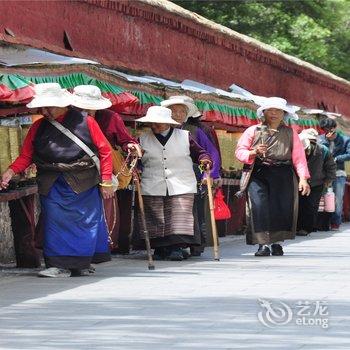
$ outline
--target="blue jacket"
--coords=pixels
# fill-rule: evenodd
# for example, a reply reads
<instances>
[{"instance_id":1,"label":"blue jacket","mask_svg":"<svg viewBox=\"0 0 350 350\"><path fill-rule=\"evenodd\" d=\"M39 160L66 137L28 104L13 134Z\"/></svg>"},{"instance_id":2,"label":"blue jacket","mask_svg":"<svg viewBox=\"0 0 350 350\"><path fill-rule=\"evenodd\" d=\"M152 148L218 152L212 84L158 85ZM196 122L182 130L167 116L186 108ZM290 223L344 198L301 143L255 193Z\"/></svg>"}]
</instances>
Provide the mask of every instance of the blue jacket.
<instances>
[{"instance_id":1,"label":"blue jacket","mask_svg":"<svg viewBox=\"0 0 350 350\"><path fill-rule=\"evenodd\" d=\"M333 157L336 161L337 166L337 170L344 170L345 168L344 162L350 160L350 138L345 136L343 136L338 133L335 139L334 140L334 148L332 154ZM319 140L321 144L325 146L329 149L330 148L330 144L329 140L324 136L326 135L321 135Z\"/></svg>"}]
</instances>

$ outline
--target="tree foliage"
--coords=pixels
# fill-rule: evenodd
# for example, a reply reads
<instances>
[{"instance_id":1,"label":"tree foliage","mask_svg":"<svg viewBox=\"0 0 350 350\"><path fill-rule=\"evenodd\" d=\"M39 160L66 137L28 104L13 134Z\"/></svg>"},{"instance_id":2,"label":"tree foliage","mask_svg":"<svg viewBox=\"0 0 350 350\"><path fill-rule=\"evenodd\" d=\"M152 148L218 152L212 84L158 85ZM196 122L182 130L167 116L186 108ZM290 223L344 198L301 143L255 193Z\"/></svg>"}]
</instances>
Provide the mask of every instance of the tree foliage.
<instances>
[{"instance_id":1,"label":"tree foliage","mask_svg":"<svg viewBox=\"0 0 350 350\"><path fill-rule=\"evenodd\" d=\"M177 4L204 17L226 26L240 33L250 36L275 47L286 53L314 64L346 79L350 80L350 0L314 0L256 1L245 0L223 1L188 1L173 1Z\"/></svg>"}]
</instances>

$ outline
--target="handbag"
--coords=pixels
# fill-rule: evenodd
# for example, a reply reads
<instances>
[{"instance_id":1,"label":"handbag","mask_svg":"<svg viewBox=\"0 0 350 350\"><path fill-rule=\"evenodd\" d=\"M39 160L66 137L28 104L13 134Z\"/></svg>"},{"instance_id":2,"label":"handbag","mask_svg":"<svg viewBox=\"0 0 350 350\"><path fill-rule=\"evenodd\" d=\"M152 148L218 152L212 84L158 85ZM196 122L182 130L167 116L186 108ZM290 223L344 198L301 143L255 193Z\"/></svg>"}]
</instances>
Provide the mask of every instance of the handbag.
<instances>
[{"instance_id":1,"label":"handbag","mask_svg":"<svg viewBox=\"0 0 350 350\"><path fill-rule=\"evenodd\" d=\"M230 209L224 200L224 195L222 189L218 189L215 194L214 199L214 214L215 220L226 220L231 218L231 213Z\"/></svg>"},{"instance_id":2,"label":"handbag","mask_svg":"<svg viewBox=\"0 0 350 350\"><path fill-rule=\"evenodd\" d=\"M335 212L335 195L332 187L329 187L323 197L324 197L324 211L332 213Z\"/></svg>"},{"instance_id":3,"label":"handbag","mask_svg":"<svg viewBox=\"0 0 350 350\"><path fill-rule=\"evenodd\" d=\"M132 172L125 168L127 168L124 157L119 149L114 149L111 147L112 151L113 173L118 179L119 184L118 186L118 190L123 189L124 189L128 186L131 181L132 177Z\"/></svg>"},{"instance_id":4,"label":"handbag","mask_svg":"<svg viewBox=\"0 0 350 350\"><path fill-rule=\"evenodd\" d=\"M325 193L323 193L320 199L319 205L318 212L326 212L331 213L335 212L335 195L332 188L333 187L329 187Z\"/></svg>"},{"instance_id":5,"label":"handbag","mask_svg":"<svg viewBox=\"0 0 350 350\"><path fill-rule=\"evenodd\" d=\"M58 122L54 120L48 120L51 124L59 130L70 139L75 143L83 150L87 153L87 154L92 160L94 162L99 174L101 174L100 169L100 161L97 155L81 140L68 129ZM115 192L118 188L118 179L113 173L112 176L112 181L113 189Z\"/></svg>"}]
</instances>

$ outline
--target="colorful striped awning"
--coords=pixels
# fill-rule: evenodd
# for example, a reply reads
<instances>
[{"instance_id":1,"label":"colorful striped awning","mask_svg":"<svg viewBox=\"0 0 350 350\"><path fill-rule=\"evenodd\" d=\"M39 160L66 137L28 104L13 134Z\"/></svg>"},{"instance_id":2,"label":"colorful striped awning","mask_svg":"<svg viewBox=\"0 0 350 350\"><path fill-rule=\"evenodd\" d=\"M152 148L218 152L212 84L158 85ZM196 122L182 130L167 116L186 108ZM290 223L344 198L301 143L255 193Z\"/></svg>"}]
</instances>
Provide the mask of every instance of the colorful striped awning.
<instances>
[{"instance_id":1,"label":"colorful striped awning","mask_svg":"<svg viewBox=\"0 0 350 350\"><path fill-rule=\"evenodd\" d=\"M34 93L33 85L30 81L23 77L19 76L15 74L0 74L0 102L15 103L23 103L29 101L33 97Z\"/></svg>"},{"instance_id":2,"label":"colorful striped awning","mask_svg":"<svg viewBox=\"0 0 350 350\"><path fill-rule=\"evenodd\" d=\"M118 85L118 80L108 77L103 80L92 71L91 74L85 72L73 71L63 74L46 70L45 73L35 74L29 69L28 74L4 74L0 75L0 102L7 102L21 104L28 102L34 94L33 84L49 82L55 82L60 84L64 88L71 90L76 86L81 85L93 85L98 86L101 90L103 95L111 100L113 104L112 109L122 114L135 118L145 115L148 108L153 105L159 105L163 98L164 94L162 89L155 90L145 86L145 91L142 91L143 86L139 84L136 88L126 85L121 82ZM203 100L200 95L195 97L195 102L202 115L202 121L215 123L224 127L246 128L259 122L254 106L234 106L231 101L221 103L216 95L211 102L209 94ZM313 127L319 131L318 121L309 117L306 118L302 117L298 120L291 120L287 123L300 132L303 129Z\"/></svg>"}]
</instances>

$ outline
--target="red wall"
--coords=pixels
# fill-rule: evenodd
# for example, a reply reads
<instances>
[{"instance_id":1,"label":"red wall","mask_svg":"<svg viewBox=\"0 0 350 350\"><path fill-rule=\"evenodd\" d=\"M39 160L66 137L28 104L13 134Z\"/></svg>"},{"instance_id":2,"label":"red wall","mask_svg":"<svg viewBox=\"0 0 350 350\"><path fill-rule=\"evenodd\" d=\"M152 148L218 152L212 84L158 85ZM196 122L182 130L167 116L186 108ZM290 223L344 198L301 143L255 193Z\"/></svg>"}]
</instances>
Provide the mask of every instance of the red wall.
<instances>
[{"instance_id":1,"label":"red wall","mask_svg":"<svg viewBox=\"0 0 350 350\"><path fill-rule=\"evenodd\" d=\"M256 94L268 96L283 96L292 103L312 108L321 107L321 102L331 111L335 111L350 116L349 98L350 94L350 85L321 75L288 61L281 57L267 52L239 40L217 32L191 19L182 17L158 7L135 1L88 0L74 1L0 1L0 32L4 33L5 28L10 29L15 35L17 42L26 43L64 53L63 32L67 32L74 50L73 55L95 59L110 66L138 71L180 81L184 79L191 79L226 89L234 82Z\"/></svg>"}]
</instances>

